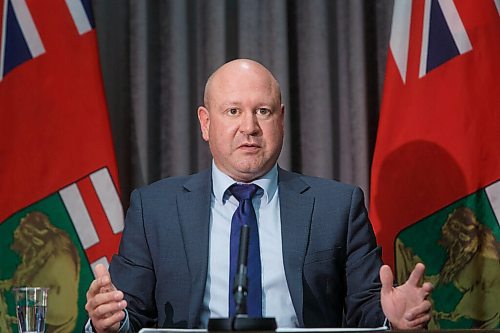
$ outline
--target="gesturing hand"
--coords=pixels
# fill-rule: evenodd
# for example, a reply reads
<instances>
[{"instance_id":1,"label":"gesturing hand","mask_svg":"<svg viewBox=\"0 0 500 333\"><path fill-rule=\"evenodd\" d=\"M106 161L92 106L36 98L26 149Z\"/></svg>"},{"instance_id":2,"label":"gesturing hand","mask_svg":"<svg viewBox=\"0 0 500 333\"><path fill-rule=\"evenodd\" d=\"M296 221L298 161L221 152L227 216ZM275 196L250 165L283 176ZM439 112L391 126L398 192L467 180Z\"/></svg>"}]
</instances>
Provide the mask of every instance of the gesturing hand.
<instances>
[{"instance_id":1,"label":"gesturing hand","mask_svg":"<svg viewBox=\"0 0 500 333\"><path fill-rule=\"evenodd\" d=\"M107 332L117 332L120 327L120 322L125 316L124 310L127 304L123 298L124 296L122 292L117 290L113 285L109 274L107 270L101 263L95 266L96 279L91 284L86 294L87 300L85 307L96 333Z\"/></svg>"},{"instance_id":2,"label":"gesturing hand","mask_svg":"<svg viewBox=\"0 0 500 333\"><path fill-rule=\"evenodd\" d=\"M428 295L432 292L433 288L432 284L428 282L419 287L419 283L423 276L425 269L424 264L418 263L415 267L407 281L403 285L393 288L393 274L389 266L385 265L380 268L380 279L382 284L381 295L381 302L383 311L385 315L395 329L420 329L425 327L431 318L430 314L431 308L431 304L427 299Z\"/></svg>"}]
</instances>

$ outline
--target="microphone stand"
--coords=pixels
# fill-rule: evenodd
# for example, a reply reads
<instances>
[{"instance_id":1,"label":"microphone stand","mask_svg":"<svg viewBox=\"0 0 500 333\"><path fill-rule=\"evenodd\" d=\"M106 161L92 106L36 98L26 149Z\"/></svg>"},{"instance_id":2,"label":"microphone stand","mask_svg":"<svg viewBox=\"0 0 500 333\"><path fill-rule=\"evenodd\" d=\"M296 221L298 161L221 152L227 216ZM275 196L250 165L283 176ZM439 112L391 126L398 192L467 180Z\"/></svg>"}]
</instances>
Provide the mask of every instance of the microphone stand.
<instances>
[{"instance_id":1,"label":"microphone stand","mask_svg":"<svg viewBox=\"0 0 500 333\"><path fill-rule=\"evenodd\" d=\"M247 312L247 295L248 291L247 287L248 281L247 270L248 252L250 229L249 225L242 225L240 232L240 237L238 257L238 269L235 277L235 281L233 291L234 298L236 305L236 314L230 318L223 318L209 319L208 326L208 331L274 331L277 327L276 322L274 318L249 318Z\"/></svg>"}]
</instances>

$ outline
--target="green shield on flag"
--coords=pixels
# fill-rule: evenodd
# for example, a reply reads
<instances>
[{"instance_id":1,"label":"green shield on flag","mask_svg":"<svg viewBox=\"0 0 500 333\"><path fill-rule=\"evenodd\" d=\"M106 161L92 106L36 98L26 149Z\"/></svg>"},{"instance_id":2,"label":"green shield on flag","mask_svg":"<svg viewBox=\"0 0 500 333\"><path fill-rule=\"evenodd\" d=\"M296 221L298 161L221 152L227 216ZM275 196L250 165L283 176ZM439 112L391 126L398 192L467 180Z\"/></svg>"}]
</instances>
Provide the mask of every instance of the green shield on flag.
<instances>
[{"instance_id":1,"label":"green shield on flag","mask_svg":"<svg viewBox=\"0 0 500 333\"><path fill-rule=\"evenodd\" d=\"M48 299L48 308L46 320L47 331L70 332L81 330L87 319L84 308L86 300L85 292L93 279L92 271L72 221L58 192L51 195L16 213L0 224L0 252L2 256L2 264L0 268L0 332L17 332L17 326L13 296L11 290L14 286L37 286L50 288Z\"/></svg>"},{"instance_id":2,"label":"green shield on flag","mask_svg":"<svg viewBox=\"0 0 500 333\"><path fill-rule=\"evenodd\" d=\"M424 280L433 283L435 288L430 298L432 305L432 318L429 324L429 329L478 328L499 328L500 273L499 248L500 231L498 217L498 201L500 189L500 181L453 203L401 231L395 241L395 258L397 282L404 284L417 261L426 264L426 273Z\"/></svg>"}]
</instances>

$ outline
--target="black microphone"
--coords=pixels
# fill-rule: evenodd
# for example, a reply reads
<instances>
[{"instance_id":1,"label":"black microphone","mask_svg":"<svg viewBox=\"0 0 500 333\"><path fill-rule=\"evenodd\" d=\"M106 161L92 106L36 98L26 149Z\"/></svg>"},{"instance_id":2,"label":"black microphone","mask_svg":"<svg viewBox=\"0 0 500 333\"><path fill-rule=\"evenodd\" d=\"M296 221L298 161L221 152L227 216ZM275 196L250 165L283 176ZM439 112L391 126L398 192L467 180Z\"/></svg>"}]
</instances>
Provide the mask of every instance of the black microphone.
<instances>
[{"instance_id":1,"label":"black microphone","mask_svg":"<svg viewBox=\"0 0 500 333\"><path fill-rule=\"evenodd\" d=\"M277 327L275 318L249 318L247 314L247 306L248 280L247 269L250 228L248 225L243 225L240 230L240 238L237 271L235 277L234 286L232 291L236 305L235 315L230 318L210 318L208 324L208 332L217 331L275 331Z\"/></svg>"},{"instance_id":2,"label":"black microphone","mask_svg":"<svg viewBox=\"0 0 500 333\"><path fill-rule=\"evenodd\" d=\"M234 299L236 304L236 315L247 315L247 298L248 288L247 290L248 282L247 269L249 241L250 229L248 225L242 225L240 231L239 249L238 256L237 272L236 272L233 290Z\"/></svg>"}]
</instances>

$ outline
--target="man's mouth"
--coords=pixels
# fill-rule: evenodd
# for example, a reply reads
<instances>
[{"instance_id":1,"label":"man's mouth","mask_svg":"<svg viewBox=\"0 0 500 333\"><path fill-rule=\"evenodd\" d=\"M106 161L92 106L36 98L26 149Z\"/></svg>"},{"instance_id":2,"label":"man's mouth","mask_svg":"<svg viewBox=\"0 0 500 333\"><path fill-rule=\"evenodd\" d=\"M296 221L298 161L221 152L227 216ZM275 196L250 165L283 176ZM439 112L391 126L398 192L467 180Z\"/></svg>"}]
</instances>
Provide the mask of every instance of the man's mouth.
<instances>
[{"instance_id":1,"label":"man's mouth","mask_svg":"<svg viewBox=\"0 0 500 333\"><path fill-rule=\"evenodd\" d=\"M243 150L250 151L258 150L260 147L261 149L260 145L259 145L255 143L245 143L240 145L239 144L238 148Z\"/></svg>"}]
</instances>

